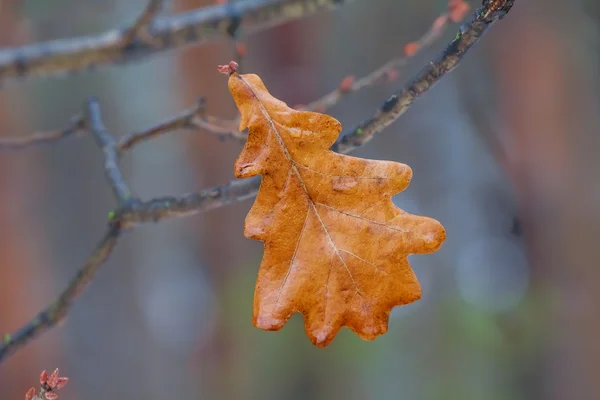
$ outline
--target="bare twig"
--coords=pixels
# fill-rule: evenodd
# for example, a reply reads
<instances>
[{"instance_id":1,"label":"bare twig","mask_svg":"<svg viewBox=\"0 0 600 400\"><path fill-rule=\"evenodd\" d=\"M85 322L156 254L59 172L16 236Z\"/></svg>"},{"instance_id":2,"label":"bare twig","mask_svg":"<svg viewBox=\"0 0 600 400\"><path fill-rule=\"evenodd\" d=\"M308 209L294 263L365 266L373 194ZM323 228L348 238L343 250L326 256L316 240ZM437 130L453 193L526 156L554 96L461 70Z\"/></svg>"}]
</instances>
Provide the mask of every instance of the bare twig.
<instances>
[{"instance_id":1,"label":"bare twig","mask_svg":"<svg viewBox=\"0 0 600 400\"><path fill-rule=\"evenodd\" d=\"M56 325L65 318L73 302L81 293L90 282L99 268L106 260L114 248L121 233L121 229L119 224L111 224L107 232L92 254L88 258L82 267L66 288L47 308L43 310L32 320L13 334L5 334L0 345L0 360L2 360L27 343L32 339L38 336Z\"/></svg>"},{"instance_id":2,"label":"bare twig","mask_svg":"<svg viewBox=\"0 0 600 400\"><path fill-rule=\"evenodd\" d=\"M238 129L239 124L239 120L226 120L210 115L206 115L200 118L196 117L191 120L192 128L202 129L217 137L222 140L234 140L243 143L247 140L247 133L244 131L240 132Z\"/></svg>"},{"instance_id":3,"label":"bare twig","mask_svg":"<svg viewBox=\"0 0 600 400\"><path fill-rule=\"evenodd\" d=\"M114 218L125 226L129 227L150 222L158 222L162 220L178 217L182 217L205 212L254 197L258 190L260 183L260 177L254 177L249 179L233 180L227 184L206 189L199 193L193 193L178 197L169 197L157 198L143 202L137 202L121 209L114 213Z\"/></svg>"},{"instance_id":4,"label":"bare twig","mask_svg":"<svg viewBox=\"0 0 600 400\"><path fill-rule=\"evenodd\" d=\"M98 247L59 298L33 320L12 335L5 335L4 343L0 345L0 362L8 355L60 321L66 314L73 299L77 297L99 267L106 259L114 246L122 230L132 228L141 223L151 222L203 212L252 197L256 194L260 181L255 177L208 189L198 194L191 194L179 197L167 197L144 201L135 200L121 203L117 209L109 214L109 231ZM347 153L364 144L371 138L399 117L417 98L428 90L442 77L456 67L464 55L482 36L489 27L511 9L516 0L484 0L483 4L470 21L461 27L459 33L449 46L397 95L392 96L374 116L360 125L349 135L338 141L334 146L340 153ZM88 103L88 113L91 117L89 122L91 131L102 149L111 148L111 152L105 151L105 159L112 159L116 166L117 145L112 137L107 138L108 134L102 125L97 103L93 100ZM130 148L139 141L159 134L149 132L121 140L123 151ZM109 181L114 188L123 180L108 173ZM120 200L126 198L125 189L113 189ZM156 128L156 132L166 133L167 128ZM179 118L185 121L189 116Z\"/></svg>"},{"instance_id":5,"label":"bare twig","mask_svg":"<svg viewBox=\"0 0 600 400\"><path fill-rule=\"evenodd\" d=\"M65 129L46 132L41 132L22 137L16 137L0 138L0 151L5 150L18 150L41 145L53 144L66 138L83 134L85 131L85 119L81 116L76 116L71 119L71 121Z\"/></svg>"},{"instance_id":6,"label":"bare twig","mask_svg":"<svg viewBox=\"0 0 600 400\"><path fill-rule=\"evenodd\" d=\"M421 38L414 42L415 46L414 52L404 54L389 61L385 64L374 71L365 76L355 80L351 79L351 85L345 85L344 81L333 91L310 103L298 108L303 110L312 111L324 112L333 107L345 96L371 86L387 81L392 81L397 79L398 69L403 67L417 54L437 40L443 33L443 29L448 25L449 18L447 13L437 18L431 27ZM352 78L351 76L346 78Z\"/></svg>"},{"instance_id":7,"label":"bare twig","mask_svg":"<svg viewBox=\"0 0 600 400\"><path fill-rule=\"evenodd\" d=\"M143 130L121 137L116 144L116 150L119 155L144 141L151 139L166 133L171 133L177 129L196 130L203 130L223 140L232 139L242 142L246 140L246 134L237 130L238 121L228 120L205 114L204 101L202 97L194 106L173 117L169 118ZM81 136L88 131L85 118L80 115L73 116L68 126L61 130L34 133L27 136L0 138L0 151L7 150L20 150L43 145L55 144L68 137L75 136Z\"/></svg>"},{"instance_id":8,"label":"bare twig","mask_svg":"<svg viewBox=\"0 0 600 400\"><path fill-rule=\"evenodd\" d=\"M224 140L233 140L241 142L245 142L247 135L243 132L238 131L239 120L225 120L205 113L205 103L204 98L200 98L194 106L173 117L169 118L141 131L122 137L117 144L119 155L143 141L180 129L193 130L200 129L212 134ZM397 79L398 69L406 65L410 59L424 48L432 44L443 32L443 28L448 27L449 14L445 13L438 17L429 30L419 39L414 43L418 44L414 53L402 55L393 59L369 74L351 82L349 86L340 85L333 91L306 105L297 108L301 110L324 112L333 107L345 96L380 83ZM0 138L0 150L8 150L21 149L42 144L49 144L72 134L72 127L77 122L77 133L82 133L86 130L81 116L73 117L73 122L66 130L44 133L38 133L22 138Z\"/></svg>"},{"instance_id":9,"label":"bare twig","mask_svg":"<svg viewBox=\"0 0 600 400\"><path fill-rule=\"evenodd\" d=\"M145 9L132 26L126 29L123 35L122 42L123 45L127 45L133 42L137 38L144 40L148 33L148 28L153 20L159 12L161 12L165 2L164 0L149 0L149 1Z\"/></svg>"},{"instance_id":10,"label":"bare twig","mask_svg":"<svg viewBox=\"0 0 600 400\"><path fill-rule=\"evenodd\" d=\"M87 118L90 131L95 139L97 144L103 150L105 161L105 174L116 198L121 205L132 198L131 192L124 180L118 165L117 147L115 139L106 129L103 124L100 107L96 98L90 98L87 102Z\"/></svg>"},{"instance_id":11,"label":"bare twig","mask_svg":"<svg viewBox=\"0 0 600 400\"><path fill-rule=\"evenodd\" d=\"M363 145L370 140L376 134L381 131L399 118L417 98L421 96L434 86L442 77L456 68L465 54L484 34L496 21L504 17L514 4L515 0L484 0L483 5L475 12L470 21L461 26L455 38L436 59L432 61L411 81L398 93L391 96L377 111L374 116L364 121L334 145L334 150L341 152L347 152Z\"/></svg>"},{"instance_id":12,"label":"bare twig","mask_svg":"<svg viewBox=\"0 0 600 400\"><path fill-rule=\"evenodd\" d=\"M141 59L150 55L194 43L199 43L223 36L234 37L242 25L248 32L256 31L315 13L334 8L351 0L247 0L203 8L173 16L154 18L150 26L148 22L154 15L150 6L131 28L112 30L99 35L51 41L15 48L0 50L0 84L12 79L46 75L62 75L87 69L94 66L121 64ZM143 36L138 35L140 26L148 28Z\"/></svg>"},{"instance_id":13,"label":"bare twig","mask_svg":"<svg viewBox=\"0 0 600 400\"><path fill-rule=\"evenodd\" d=\"M233 122L222 120L216 117L205 115L205 103L203 98L200 98L194 107L188 109L176 116L165 120L146 129L123 137L118 141L117 150L121 153L128 150L143 141L148 140L166 133L170 133L179 129L186 129L191 130L202 129L219 137L225 139L229 138L243 141L247 137L237 130Z\"/></svg>"}]
</instances>

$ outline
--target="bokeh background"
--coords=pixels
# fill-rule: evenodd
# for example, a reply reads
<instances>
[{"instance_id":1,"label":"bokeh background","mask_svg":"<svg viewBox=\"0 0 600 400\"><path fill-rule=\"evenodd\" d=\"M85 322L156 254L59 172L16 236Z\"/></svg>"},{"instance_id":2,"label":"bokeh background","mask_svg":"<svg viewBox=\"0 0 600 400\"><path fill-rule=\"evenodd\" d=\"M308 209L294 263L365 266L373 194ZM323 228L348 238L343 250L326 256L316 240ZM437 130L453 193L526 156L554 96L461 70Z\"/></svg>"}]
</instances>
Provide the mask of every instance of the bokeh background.
<instances>
[{"instance_id":1,"label":"bokeh background","mask_svg":"<svg viewBox=\"0 0 600 400\"><path fill-rule=\"evenodd\" d=\"M354 155L401 161L414 168L413 184L394 200L409 212L436 217L447 227L448 240L440 251L432 255L410 257L425 292L421 301L394 310L388 334L366 343L345 329L327 349L315 349L304 335L301 316L295 315L281 332L262 332L251 325L252 295L263 245L243 237L243 221L251 200L200 215L145 226L126 236L62 324L0 364L0 399L20 399L36 383L40 370L57 368L72 380L61 393L61 399L442 399L447 400L600 399L600 210L599 3L594 0L518 0L512 11L470 52L460 66L421 99L402 118ZM0 332L12 332L30 319L61 291L103 234L107 212L115 205L103 177L102 155L88 136L53 146L0 154ZM31 79L0 90L0 136L25 135L35 131L63 127L91 94L99 97L109 130L121 136L173 115L205 94L211 114L232 118L237 114L225 83L214 67L235 57L232 42L224 40L157 55L142 62L88 72L65 79ZM346 74L364 75L403 51L403 45L420 37L447 7L446 0L365 0L242 38L248 47L243 70L260 74L273 94L292 105L308 102L335 88ZM124 158L123 170L134 191L142 198L195 191L231 180L233 162L242 146L199 132L169 134L138 146ZM132 22L145 5L145 0L0 0L0 46L8 47L39 41L100 32ZM457 30L453 26L439 41L413 58L398 79L346 97L330 112L348 128L370 116L380 104L447 44ZM171 9L176 12L208 5L205 0L173 0Z\"/></svg>"}]
</instances>

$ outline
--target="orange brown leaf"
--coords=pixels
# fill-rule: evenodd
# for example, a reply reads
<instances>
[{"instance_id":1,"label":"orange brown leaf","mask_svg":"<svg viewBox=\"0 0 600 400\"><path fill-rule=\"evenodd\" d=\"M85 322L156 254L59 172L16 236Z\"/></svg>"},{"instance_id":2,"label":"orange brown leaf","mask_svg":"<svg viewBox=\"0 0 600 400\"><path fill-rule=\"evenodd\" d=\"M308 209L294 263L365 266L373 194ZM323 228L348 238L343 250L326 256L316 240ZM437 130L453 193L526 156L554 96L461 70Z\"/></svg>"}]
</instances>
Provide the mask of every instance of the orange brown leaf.
<instances>
[{"instance_id":1,"label":"orange brown leaf","mask_svg":"<svg viewBox=\"0 0 600 400\"><path fill-rule=\"evenodd\" d=\"M264 253L256 284L253 309L253 322L256 327L266 330L279 330L295 312L303 313L306 333L314 345L321 347L327 346L344 325L364 339L371 340L387 331L390 311L393 307L413 302L421 297L421 288L407 260L407 255L429 253L437 250L445 239L445 230L435 219L408 214L395 206L391 198L409 185L412 174L410 167L398 162L370 160L338 154L329 150L341 131L341 124L331 116L319 113L294 110L271 95L259 77L253 74L238 75L235 66L222 67L220 71L229 70L229 89L241 113L240 131L248 127L248 139L234 166L235 175L241 179L261 174L262 179L256 200L245 220L245 236L264 242Z\"/></svg>"}]
</instances>

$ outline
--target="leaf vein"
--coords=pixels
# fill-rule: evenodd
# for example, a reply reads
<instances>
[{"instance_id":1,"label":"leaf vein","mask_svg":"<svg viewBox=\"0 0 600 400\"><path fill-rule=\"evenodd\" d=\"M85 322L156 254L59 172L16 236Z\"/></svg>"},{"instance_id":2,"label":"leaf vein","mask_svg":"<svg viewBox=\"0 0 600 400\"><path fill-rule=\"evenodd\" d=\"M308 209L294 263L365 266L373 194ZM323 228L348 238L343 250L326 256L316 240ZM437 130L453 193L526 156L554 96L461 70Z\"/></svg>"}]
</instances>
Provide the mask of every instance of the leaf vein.
<instances>
[{"instance_id":1,"label":"leaf vein","mask_svg":"<svg viewBox=\"0 0 600 400\"><path fill-rule=\"evenodd\" d=\"M378 271L386 275L389 274L384 270L380 268L380 267L373 263L369 261L358 256L352 252L349 251L344 249L341 249L339 250L350 255L363 262L372 266Z\"/></svg>"},{"instance_id":2,"label":"leaf vein","mask_svg":"<svg viewBox=\"0 0 600 400\"><path fill-rule=\"evenodd\" d=\"M322 203L313 203L315 204L332 210L338 213L358 219L366 221L371 223L377 225L387 228L387 229L403 233L408 233L406 232L408 231L388 226L384 223L366 218L359 215L353 214L343 211L339 210L335 208Z\"/></svg>"},{"instance_id":3,"label":"leaf vein","mask_svg":"<svg viewBox=\"0 0 600 400\"><path fill-rule=\"evenodd\" d=\"M309 209L307 209L306 216L301 230L299 236L296 246L289 265L288 270L280 287L278 293L277 299L274 307L273 308L274 312L280 303L280 298L284 287L287 282L293 266L297 252L301 242L301 240L305 230L309 216Z\"/></svg>"}]
</instances>

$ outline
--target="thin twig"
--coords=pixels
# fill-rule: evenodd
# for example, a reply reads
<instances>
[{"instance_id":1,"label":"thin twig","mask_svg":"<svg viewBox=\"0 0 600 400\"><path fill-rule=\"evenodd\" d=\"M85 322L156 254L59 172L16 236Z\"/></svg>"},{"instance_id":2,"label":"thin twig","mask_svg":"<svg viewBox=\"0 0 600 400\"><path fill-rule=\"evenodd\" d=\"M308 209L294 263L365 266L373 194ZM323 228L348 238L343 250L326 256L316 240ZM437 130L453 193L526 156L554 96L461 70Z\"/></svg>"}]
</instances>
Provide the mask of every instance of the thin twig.
<instances>
[{"instance_id":1,"label":"thin twig","mask_svg":"<svg viewBox=\"0 0 600 400\"><path fill-rule=\"evenodd\" d=\"M137 203L128 208L122 209L120 214L116 214L127 226L150 222L156 222L164 219L187 216L207 211L251 198L256 194L260 181L256 178L244 180L234 180L224 185L216 186L195 194L189 194L179 197L170 197L153 199L149 201ZM421 89L420 95L426 92L438 80L457 65L469 48L482 37L484 31L498 19L504 16L510 8L491 14L484 6L476 11L471 21L460 28L460 32L437 60L429 64L425 71L444 71L437 75L422 72L402 92L411 93L413 86ZM346 137L341 137L332 147L342 154L346 154L365 144L368 140L363 141L356 145L352 145ZM377 72L363 78L365 82L373 82ZM409 107L418 96L414 95L405 108ZM371 137L382 130L387 125L373 132ZM515 0L502 2L513 4ZM383 66L379 71L384 71Z\"/></svg>"},{"instance_id":2,"label":"thin twig","mask_svg":"<svg viewBox=\"0 0 600 400\"><path fill-rule=\"evenodd\" d=\"M89 284L97 271L106 260L114 248L122 231L119 224L112 224L103 238L94 251L87 259L83 266L61 294L45 309L40 312L36 317L11 335L12 334L5 334L2 339L0 346L0 359L1 361L36 337L55 326L65 318L73 302Z\"/></svg>"},{"instance_id":3,"label":"thin twig","mask_svg":"<svg viewBox=\"0 0 600 400\"><path fill-rule=\"evenodd\" d=\"M149 0L149 1L145 9L133 25L125 30L122 40L122 45L127 45L133 42L137 38L145 39L144 36L148 35L148 28L158 13L162 11L165 1L163 0Z\"/></svg>"},{"instance_id":4,"label":"thin twig","mask_svg":"<svg viewBox=\"0 0 600 400\"><path fill-rule=\"evenodd\" d=\"M79 136L85 133L85 119L81 116L74 116L71 120L67 127L61 130L57 130L48 132L41 132L22 137L9 137L0 139L0 151L7 150L18 150L36 146L53 144L69 137Z\"/></svg>"},{"instance_id":5,"label":"thin twig","mask_svg":"<svg viewBox=\"0 0 600 400\"><path fill-rule=\"evenodd\" d=\"M97 99L91 98L86 102L87 110L87 118L90 131L92 135L95 139L97 144L103 151L105 160L104 167L107 179L119 204L123 204L132 198L131 192L124 180L118 164L117 146L114 138L106 129L103 124L100 107Z\"/></svg>"},{"instance_id":6,"label":"thin twig","mask_svg":"<svg viewBox=\"0 0 600 400\"><path fill-rule=\"evenodd\" d=\"M200 129L212 134L224 140L234 140L244 143L248 135L238 131L239 119L225 120L205 113L205 102L202 96L194 106L172 117L158 123L148 128L123 137L118 142L117 147L119 154L124 152L143 141L180 129L194 130ZM448 13L437 17L436 22L443 21L439 25L434 22L430 29L414 43L418 44L414 53L397 57L387 62L372 72L352 82L350 86L339 85L336 89L312 102L296 108L300 110L325 112L336 105L343 98L347 95L381 83L387 80L391 81L397 79L398 69L406 65L413 57L440 37L449 20ZM0 138L0 150L7 149L22 149L40 144L48 144L70 134L69 128L63 131L35 134L21 138ZM79 129L83 132L83 124ZM60 132L69 132L64 135ZM75 120L82 117L74 117Z\"/></svg>"},{"instance_id":7,"label":"thin twig","mask_svg":"<svg viewBox=\"0 0 600 400\"><path fill-rule=\"evenodd\" d=\"M140 201L123 208L113 214L114 218L125 226L130 227L149 222L157 222L167 219L192 215L209 211L237 202L253 198L257 193L260 183L260 177L254 177L249 179L233 180L227 184L217 186L204 190L200 193L194 193L176 197L167 197L157 198L147 201Z\"/></svg>"},{"instance_id":8,"label":"thin twig","mask_svg":"<svg viewBox=\"0 0 600 400\"><path fill-rule=\"evenodd\" d=\"M485 0L482 7L476 10L470 21L462 25L454 40L443 51L437 58L432 61L411 81L398 93L393 95L376 111L375 115L361 123L334 145L333 149L339 152L348 152L363 145L388 126L399 118L417 98L421 96L434 86L442 77L456 68L468 50L481 39L485 32L498 20L504 17L514 4L515 0Z\"/></svg>"},{"instance_id":9,"label":"thin twig","mask_svg":"<svg viewBox=\"0 0 600 400\"><path fill-rule=\"evenodd\" d=\"M46 75L62 75L76 72L96 66L121 64L141 59L160 52L181 47L193 43L198 43L224 36L235 37L243 24L245 31L253 32L292 20L334 8L351 0L246 0L226 4L206 7L173 16L155 18L142 37L138 35L135 26L147 24L146 17L139 18L133 28L116 29L99 35L57 40L8 49L0 50L0 84L10 80ZM146 12L142 15L154 16ZM130 38L132 32L137 34Z\"/></svg>"},{"instance_id":10,"label":"thin twig","mask_svg":"<svg viewBox=\"0 0 600 400\"><path fill-rule=\"evenodd\" d=\"M246 136L237 130L231 121L222 120L216 117L205 115L205 103L203 98L200 98L194 107L188 109L176 116L172 117L141 131L122 137L117 144L117 150L122 153L130 149L134 146L142 142L156 137L166 133L170 133L179 129L186 129L191 130L202 129L219 137L224 139L229 138L244 141Z\"/></svg>"},{"instance_id":11,"label":"thin twig","mask_svg":"<svg viewBox=\"0 0 600 400\"><path fill-rule=\"evenodd\" d=\"M141 223L156 222L164 219L185 216L210 210L252 197L256 194L260 181L256 178L232 181L228 184L207 189L200 193L176 197L159 198L148 201L132 201L123 203L114 211L109 214L109 232L63 294L50 306L13 335L5 335L4 344L0 345L0 362L8 355L54 325L65 316L73 299L81 292L98 268L107 258L122 230L132 228ZM414 100L428 90L442 77L456 67L464 55L482 36L487 29L510 10L516 0L484 0L483 7L477 10L471 21L462 26L456 37L440 56L432 62L402 91L388 100L375 116L359 126L348 136L343 138L334 145L340 153L347 153L364 144L373 136L399 117ZM99 113L92 102L87 104L91 115L96 115L97 120L91 119L90 124L99 145L105 149L107 131L102 126ZM113 157L116 161L116 146L112 138L114 156L105 152L105 158Z\"/></svg>"},{"instance_id":12,"label":"thin twig","mask_svg":"<svg viewBox=\"0 0 600 400\"><path fill-rule=\"evenodd\" d=\"M346 86L343 81L335 90L308 104L298 108L302 110L324 112L335 106L341 99L347 95L378 84L385 81L392 81L397 79L398 69L404 67L413 57L432 44L443 34L443 28L447 26L449 21L448 14L444 14L436 19L436 22L444 22L439 26L435 24L419 39L413 43L417 44L413 53L409 54L404 54L389 61L385 64L367 75L352 81L351 85ZM346 78L352 78L351 76Z\"/></svg>"},{"instance_id":13,"label":"thin twig","mask_svg":"<svg viewBox=\"0 0 600 400\"><path fill-rule=\"evenodd\" d=\"M146 129L121 137L116 144L116 149L119 155L142 142L179 129L194 130L203 130L223 140L235 140L241 142L246 141L246 134L237 130L238 121L228 120L205 114L203 99L200 99L194 106L175 116L159 122ZM0 138L0 151L11 150L21 150L43 145L55 144L68 137L75 136L81 136L88 131L84 116L73 116L67 128L60 130L36 133L21 137L12 137Z\"/></svg>"}]
</instances>

